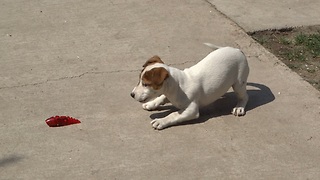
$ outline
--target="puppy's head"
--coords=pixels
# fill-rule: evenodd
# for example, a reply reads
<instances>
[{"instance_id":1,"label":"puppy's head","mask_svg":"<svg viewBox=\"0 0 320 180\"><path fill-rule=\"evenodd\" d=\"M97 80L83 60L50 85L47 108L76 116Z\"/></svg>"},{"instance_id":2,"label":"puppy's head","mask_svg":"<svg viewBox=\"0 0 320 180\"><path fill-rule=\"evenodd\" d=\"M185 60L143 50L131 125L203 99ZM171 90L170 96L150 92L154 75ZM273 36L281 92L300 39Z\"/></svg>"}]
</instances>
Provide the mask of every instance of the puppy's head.
<instances>
[{"instance_id":1,"label":"puppy's head","mask_svg":"<svg viewBox=\"0 0 320 180\"><path fill-rule=\"evenodd\" d=\"M143 69L139 77L139 81L138 84L133 90L130 95L135 99L140 102L146 102L161 95L161 91L164 81L169 77L169 73L168 72L163 66L163 62L158 56L154 56L148 60L143 66Z\"/></svg>"}]
</instances>

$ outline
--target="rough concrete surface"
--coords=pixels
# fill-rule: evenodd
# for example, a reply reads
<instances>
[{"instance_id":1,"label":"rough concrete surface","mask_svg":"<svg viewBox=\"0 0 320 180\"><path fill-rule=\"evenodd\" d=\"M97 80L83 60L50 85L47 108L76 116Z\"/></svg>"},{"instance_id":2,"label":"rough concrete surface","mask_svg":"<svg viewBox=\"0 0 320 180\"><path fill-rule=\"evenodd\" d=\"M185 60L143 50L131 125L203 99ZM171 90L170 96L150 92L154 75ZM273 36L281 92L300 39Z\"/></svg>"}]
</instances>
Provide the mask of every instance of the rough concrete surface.
<instances>
[{"instance_id":1,"label":"rough concrete surface","mask_svg":"<svg viewBox=\"0 0 320 180\"><path fill-rule=\"evenodd\" d=\"M320 93L285 66L275 57L254 41L239 27L219 12L209 2L198 0L177 1L161 0L151 1L147 0L87 1L15 1L7 0L1 2L0 13L0 179L318 179L320 175L320 120ZM248 57L251 70L248 88L250 99L246 116L239 118L229 114L236 102L234 94L230 92L213 104L201 111L201 118L160 131L152 130L150 123L151 118L167 115L171 107L167 106L161 111L148 112L141 109L141 105L128 95L137 82L141 66L151 55L158 54L168 64L180 68L190 67L211 51L201 43L208 42L241 48ZM55 128L48 127L43 120L54 115L68 115L82 120L81 124Z\"/></svg>"},{"instance_id":2,"label":"rough concrete surface","mask_svg":"<svg viewBox=\"0 0 320 180\"><path fill-rule=\"evenodd\" d=\"M216 8L234 21L242 27L248 32L252 32L261 30L272 29L277 29L288 28L300 26L320 25L319 9L320 5L320 0L270 0L266 1L260 0L239 0L235 1L231 0L207 0L216 6Z\"/></svg>"}]
</instances>

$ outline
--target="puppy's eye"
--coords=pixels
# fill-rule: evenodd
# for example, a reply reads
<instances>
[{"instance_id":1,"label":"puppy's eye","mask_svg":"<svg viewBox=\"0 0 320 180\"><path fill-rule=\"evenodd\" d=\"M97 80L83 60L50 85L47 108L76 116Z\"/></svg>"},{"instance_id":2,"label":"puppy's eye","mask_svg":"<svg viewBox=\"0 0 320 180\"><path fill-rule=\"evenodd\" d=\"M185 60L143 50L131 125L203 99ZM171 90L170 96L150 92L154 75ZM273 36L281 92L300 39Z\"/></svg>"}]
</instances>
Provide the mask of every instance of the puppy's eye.
<instances>
[{"instance_id":1,"label":"puppy's eye","mask_svg":"<svg viewBox=\"0 0 320 180\"><path fill-rule=\"evenodd\" d=\"M145 87L147 87L149 84L142 82L142 86Z\"/></svg>"}]
</instances>

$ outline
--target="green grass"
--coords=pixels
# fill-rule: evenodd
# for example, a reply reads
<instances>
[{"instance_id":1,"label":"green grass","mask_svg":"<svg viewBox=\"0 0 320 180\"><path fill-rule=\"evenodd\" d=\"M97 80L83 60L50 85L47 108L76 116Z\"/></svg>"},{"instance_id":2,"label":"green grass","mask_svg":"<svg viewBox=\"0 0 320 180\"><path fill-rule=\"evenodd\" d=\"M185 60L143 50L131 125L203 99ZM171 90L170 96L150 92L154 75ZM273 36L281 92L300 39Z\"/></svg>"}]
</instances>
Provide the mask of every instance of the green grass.
<instances>
[{"instance_id":1,"label":"green grass","mask_svg":"<svg viewBox=\"0 0 320 180\"><path fill-rule=\"evenodd\" d=\"M320 57L320 31L317 31L319 32L313 34L309 34L301 33L291 38L289 37L285 37L281 36L279 39L274 33L273 35L279 43L279 44L283 45L283 48L287 51L284 53L279 52L287 59L291 61L307 61L311 57L315 58L316 57ZM255 37L255 41L256 40L262 45L268 44L270 38L265 36L261 36L259 37Z\"/></svg>"},{"instance_id":2,"label":"green grass","mask_svg":"<svg viewBox=\"0 0 320 180\"><path fill-rule=\"evenodd\" d=\"M290 50L287 52L283 54L288 60L290 60L297 61L295 60L301 61L305 61L306 59L305 55L298 49L293 49L291 50Z\"/></svg>"},{"instance_id":3,"label":"green grass","mask_svg":"<svg viewBox=\"0 0 320 180\"><path fill-rule=\"evenodd\" d=\"M320 32L313 34L305 34L301 33L295 36L293 40L288 39L284 37L279 38L279 43L280 43L286 46L291 47L283 54L288 60L295 61L306 61L310 56L315 57L320 57Z\"/></svg>"},{"instance_id":4,"label":"green grass","mask_svg":"<svg viewBox=\"0 0 320 180\"><path fill-rule=\"evenodd\" d=\"M281 44L287 45L291 44L291 41L288 39L284 37L280 37L279 41L280 41Z\"/></svg>"},{"instance_id":5,"label":"green grass","mask_svg":"<svg viewBox=\"0 0 320 180\"><path fill-rule=\"evenodd\" d=\"M254 38L256 41L262 45L267 43L268 41L268 39L267 38L263 36L263 37L258 38Z\"/></svg>"},{"instance_id":6,"label":"green grass","mask_svg":"<svg viewBox=\"0 0 320 180\"><path fill-rule=\"evenodd\" d=\"M305 34L300 33L300 34L295 37L295 45L301 45L307 41L307 35Z\"/></svg>"},{"instance_id":7,"label":"green grass","mask_svg":"<svg viewBox=\"0 0 320 180\"><path fill-rule=\"evenodd\" d=\"M290 68L294 71L298 73L307 81L320 91L320 88L320 49L320 26L312 28L303 28L295 30L289 31L268 31L258 32L252 36L254 39L272 52L276 55Z\"/></svg>"},{"instance_id":8,"label":"green grass","mask_svg":"<svg viewBox=\"0 0 320 180\"><path fill-rule=\"evenodd\" d=\"M308 34L310 35L304 34L300 34L295 37L295 45L303 46L306 50L307 51L314 57L319 57L320 55L320 34L319 32L315 34Z\"/></svg>"}]
</instances>

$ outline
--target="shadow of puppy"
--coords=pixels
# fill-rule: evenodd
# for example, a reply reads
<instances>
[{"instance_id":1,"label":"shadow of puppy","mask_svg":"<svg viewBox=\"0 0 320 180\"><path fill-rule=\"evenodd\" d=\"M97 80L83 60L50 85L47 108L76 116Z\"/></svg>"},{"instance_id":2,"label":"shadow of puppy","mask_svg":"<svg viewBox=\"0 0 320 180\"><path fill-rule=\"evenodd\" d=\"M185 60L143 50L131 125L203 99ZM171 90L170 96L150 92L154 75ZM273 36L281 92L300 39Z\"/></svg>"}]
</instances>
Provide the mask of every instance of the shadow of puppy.
<instances>
[{"instance_id":1,"label":"shadow of puppy","mask_svg":"<svg viewBox=\"0 0 320 180\"><path fill-rule=\"evenodd\" d=\"M176 126L195 124L203 123L212 118L221 116L230 115L233 108L237 103L237 99L234 92L227 92L226 94L211 104L207 106L200 109L200 117L196 119L180 123L181 124L173 125ZM264 105L273 101L275 97L271 90L266 86L262 84L254 83L247 83L247 86L251 86L255 88L255 89L246 90L249 96L249 100L246 107L246 113L260 106ZM166 105L158 108L156 113L151 114L150 117L151 119L162 118L178 110L177 108L171 105Z\"/></svg>"}]
</instances>

